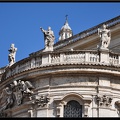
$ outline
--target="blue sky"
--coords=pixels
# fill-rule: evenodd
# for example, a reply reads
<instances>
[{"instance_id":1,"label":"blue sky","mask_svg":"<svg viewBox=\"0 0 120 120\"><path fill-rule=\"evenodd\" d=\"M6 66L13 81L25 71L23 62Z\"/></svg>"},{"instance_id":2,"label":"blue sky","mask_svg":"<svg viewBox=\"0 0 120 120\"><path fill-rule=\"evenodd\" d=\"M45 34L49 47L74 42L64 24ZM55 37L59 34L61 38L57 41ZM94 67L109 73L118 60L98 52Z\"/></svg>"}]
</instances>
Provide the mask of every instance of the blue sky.
<instances>
[{"instance_id":1,"label":"blue sky","mask_svg":"<svg viewBox=\"0 0 120 120\"><path fill-rule=\"evenodd\" d=\"M58 2L14 2L0 2L0 67L3 67L9 64L8 59L8 50L10 47L11 43L14 43L18 50L17 49L16 58L16 62L29 56L30 53L35 52L39 50L44 48L44 39L43 34L40 30L40 27L42 27L46 30L50 26L54 32L56 40L54 41L57 42L58 40L59 34L58 34L65 21L65 16L67 13L68 17L68 21L69 25L72 29L74 35L87 29L97 25L108 20L120 15L120 2Z\"/></svg>"}]
</instances>

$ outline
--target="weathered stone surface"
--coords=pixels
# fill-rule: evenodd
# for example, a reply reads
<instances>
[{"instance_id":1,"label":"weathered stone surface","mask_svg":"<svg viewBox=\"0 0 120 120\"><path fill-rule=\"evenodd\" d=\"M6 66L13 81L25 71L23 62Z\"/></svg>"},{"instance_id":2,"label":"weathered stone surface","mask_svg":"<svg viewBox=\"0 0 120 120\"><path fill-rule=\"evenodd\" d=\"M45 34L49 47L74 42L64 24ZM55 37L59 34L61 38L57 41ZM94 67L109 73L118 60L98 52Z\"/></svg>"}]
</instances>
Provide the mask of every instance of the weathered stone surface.
<instances>
[{"instance_id":1,"label":"weathered stone surface","mask_svg":"<svg viewBox=\"0 0 120 120\"><path fill-rule=\"evenodd\" d=\"M68 104L74 106L68 106L66 111L72 114L72 110L76 110L75 115L81 110L82 117L120 117L120 54L110 51L114 48L119 48L119 40L120 27L119 23L120 17L118 17L108 22L108 27L110 28L112 35L111 44L100 44L103 46L98 51L97 47L96 47L100 39L97 33L97 31L100 25L90 29L84 32L65 40L66 41L62 40L55 45L46 43L45 50L38 51L32 54L29 57L19 61L11 65L6 67L0 68L0 113L1 117L64 117L65 106L72 101L76 101L78 106L82 106L78 109L75 104ZM29 84L27 87L27 83Z\"/></svg>"},{"instance_id":2,"label":"weathered stone surface","mask_svg":"<svg viewBox=\"0 0 120 120\"><path fill-rule=\"evenodd\" d=\"M64 76L66 77L61 77L55 78L53 77L51 81L51 86L63 86L68 85L72 86L87 85L97 85L98 83L98 79L96 77L92 77L88 78L90 77L75 76L66 76L68 77Z\"/></svg>"}]
</instances>

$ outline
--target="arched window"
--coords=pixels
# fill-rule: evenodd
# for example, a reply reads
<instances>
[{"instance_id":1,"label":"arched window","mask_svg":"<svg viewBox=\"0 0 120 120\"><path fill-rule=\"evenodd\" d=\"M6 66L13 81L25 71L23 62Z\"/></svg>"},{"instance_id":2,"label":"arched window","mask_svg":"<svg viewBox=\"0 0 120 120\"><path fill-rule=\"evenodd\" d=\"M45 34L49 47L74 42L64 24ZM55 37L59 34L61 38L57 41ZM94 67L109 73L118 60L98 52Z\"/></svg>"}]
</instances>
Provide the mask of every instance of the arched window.
<instances>
[{"instance_id":1,"label":"arched window","mask_svg":"<svg viewBox=\"0 0 120 120\"><path fill-rule=\"evenodd\" d=\"M73 100L72 100L68 102L67 105L64 106L64 117L71 117L69 118L74 117L82 117L82 105L80 105L77 101Z\"/></svg>"}]
</instances>

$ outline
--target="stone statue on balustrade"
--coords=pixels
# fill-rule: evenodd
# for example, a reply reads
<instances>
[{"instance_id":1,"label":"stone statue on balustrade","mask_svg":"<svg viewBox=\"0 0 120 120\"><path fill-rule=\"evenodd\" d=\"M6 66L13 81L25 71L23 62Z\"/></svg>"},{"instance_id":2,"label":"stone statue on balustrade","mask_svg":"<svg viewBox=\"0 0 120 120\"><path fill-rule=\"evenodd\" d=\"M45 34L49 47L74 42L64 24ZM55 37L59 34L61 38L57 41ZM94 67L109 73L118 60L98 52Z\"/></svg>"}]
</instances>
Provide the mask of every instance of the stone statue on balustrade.
<instances>
[{"instance_id":1,"label":"stone statue on balustrade","mask_svg":"<svg viewBox=\"0 0 120 120\"><path fill-rule=\"evenodd\" d=\"M40 28L44 35L45 49L45 51L53 51L53 47L55 38L53 31L52 32L51 27L48 27L48 30L44 30L44 29L40 27Z\"/></svg>"},{"instance_id":2,"label":"stone statue on balustrade","mask_svg":"<svg viewBox=\"0 0 120 120\"><path fill-rule=\"evenodd\" d=\"M98 48L100 49L104 49L108 50L108 47L110 43L111 37L111 33L109 29L106 29L107 26L104 24L103 23L101 30L99 27L98 30L98 34L100 37L100 44Z\"/></svg>"},{"instance_id":3,"label":"stone statue on balustrade","mask_svg":"<svg viewBox=\"0 0 120 120\"><path fill-rule=\"evenodd\" d=\"M8 60L9 62L9 66L13 65L15 62L15 57L17 49L17 48L14 47L14 44L11 44L11 48L7 51L9 51Z\"/></svg>"}]
</instances>

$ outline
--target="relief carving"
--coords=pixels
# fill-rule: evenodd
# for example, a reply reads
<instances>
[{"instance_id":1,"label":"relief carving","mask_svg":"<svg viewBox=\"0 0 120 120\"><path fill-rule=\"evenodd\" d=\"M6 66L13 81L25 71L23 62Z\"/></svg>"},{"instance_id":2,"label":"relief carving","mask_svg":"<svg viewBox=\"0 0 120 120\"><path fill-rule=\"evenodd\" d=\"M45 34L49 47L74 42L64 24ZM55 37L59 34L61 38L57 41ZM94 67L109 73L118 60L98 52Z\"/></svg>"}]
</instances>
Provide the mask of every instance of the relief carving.
<instances>
[{"instance_id":1,"label":"relief carving","mask_svg":"<svg viewBox=\"0 0 120 120\"><path fill-rule=\"evenodd\" d=\"M33 93L32 89L35 87L30 83L32 82L27 81L23 82L25 81L17 80L19 81L15 81L9 85L8 85L3 89L1 94L0 97L0 117L3 117L7 115L4 113L4 109L5 110L9 108L12 108L15 104L16 103L18 105L22 104L23 100L25 97L25 96L29 97L30 100Z\"/></svg>"},{"instance_id":2,"label":"relief carving","mask_svg":"<svg viewBox=\"0 0 120 120\"><path fill-rule=\"evenodd\" d=\"M14 87L14 91L16 99L17 105L23 104L22 103L23 99L23 97L27 96L31 97L31 96L33 93L32 89L35 87L32 85L30 81L24 81L26 82L19 80L18 81L14 81L13 83Z\"/></svg>"},{"instance_id":3,"label":"relief carving","mask_svg":"<svg viewBox=\"0 0 120 120\"><path fill-rule=\"evenodd\" d=\"M4 110L8 109L6 108L11 108L13 106L14 102L14 97L13 93L12 88L11 86L6 86L2 91L2 92L0 96L0 117L5 117L6 115L6 113L4 113Z\"/></svg>"},{"instance_id":4,"label":"relief carving","mask_svg":"<svg viewBox=\"0 0 120 120\"><path fill-rule=\"evenodd\" d=\"M112 99L113 98L105 95L101 96L97 95L99 96L96 96L96 100L97 100L99 107L110 107L111 105Z\"/></svg>"},{"instance_id":5,"label":"relief carving","mask_svg":"<svg viewBox=\"0 0 120 120\"><path fill-rule=\"evenodd\" d=\"M33 99L32 97L33 101L32 103L34 104L37 104L38 107L45 107L50 100L50 97L47 95L43 95L39 96L35 96Z\"/></svg>"},{"instance_id":6,"label":"relief carving","mask_svg":"<svg viewBox=\"0 0 120 120\"><path fill-rule=\"evenodd\" d=\"M120 115L120 100L119 100L115 102L116 107L117 105L117 109L119 112Z\"/></svg>"}]
</instances>

